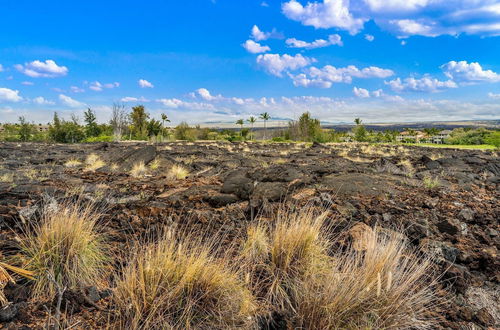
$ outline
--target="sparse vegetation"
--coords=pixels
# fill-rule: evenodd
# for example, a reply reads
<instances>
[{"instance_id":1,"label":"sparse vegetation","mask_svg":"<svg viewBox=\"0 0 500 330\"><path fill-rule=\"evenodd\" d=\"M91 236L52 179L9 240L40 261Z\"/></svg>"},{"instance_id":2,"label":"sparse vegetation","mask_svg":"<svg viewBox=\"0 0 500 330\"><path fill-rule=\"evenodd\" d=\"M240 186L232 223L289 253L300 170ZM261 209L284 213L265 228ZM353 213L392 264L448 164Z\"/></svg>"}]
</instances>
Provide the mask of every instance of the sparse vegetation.
<instances>
[{"instance_id":1,"label":"sparse vegetation","mask_svg":"<svg viewBox=\"0 0 500 330\"><path fill-rule=\"evenodd\" d=\"M439 178L434 177L430 176L426 176L425 178L424 176L423 183L424 187L428 189L434 189L440 186L440 182Z\"/></svg>"},{"instance_id":2,"label":"sparse vegetation","mask_svg":"<svg viewBox=\"0 0 500 330\"><path fill-rule=\"evenodd\" d=\"M100 168L104 167L106 165L104 161L97 155L93 153L89 155L88 155L85 161L85 170L88 171L95 171Z\"/></svg>"},{"instance_id":3,"label":"sparse vegetation","mask_svg":"<svg viewBox=\"0 0 500 330\"><path fill-rule=\"evenodd\" d=\"M170 179L174 179L181 180L186 178L189 174L189 173L184 167L177 165L173 165L167 174L167 177Z\"/></svg>"},{"instance_id":4,"label":"sparse vegetation","mask_svg":"<svg viewBox=\"0 0 500 330\"><path fill-rule=\"evenodd\" d=\"M65 167L72 168L78 167L82 165L82 162L76 159L70 159L64 163Z\"/></svg>"},{"instance_id":5,"label":"sparse vegetation","mask_svg":"<svg viewBox=\"0 0 500 330\"><path fill-rule=\"evenodd\" d=\"M172 328L195 329L215 329L238 328L255 324L255 301L250 291L246 288L243 280L230 264L229 258L214 258L214 245L209 243L205 244L189 235L181 237L171 232L157 243L153 243L137 252L130 263L123 271L123 275L119 278L114 298L119 314L119 321L123 327L134 329L159 329Z\"/></svg>"},{"instance_id":6,"label":"sparse vegetation","mask_svg":"<svg viewBox=\"0 0 500 330\"><path fill-rule=\"evenodd\" d=\"M100 215L93 206L76 203L55 206L49 203L44 209L41 221L32 228L26 228L25 237L21 240L22 262L23 267L35 273L35 282L32 288L32 294L36 297L54 297L58 286L70 289L79 289L87 286L100 284L106 269L105 265L106 259L104 251L104 239L97 229L97 223Z\"/></svg>"},{"instance_id":7,"label":"sparse vegetation","mask_svg":"<svg viewBox=\"0 0 500 330\"><path fill-rule=\"evenodd\" d=\"M148 173L148 169L145 165L144 162L140 162L135 164L134 164L130 172L130 174L131 176L136 178L143 177Z\"/></svg>"}]
</instances>

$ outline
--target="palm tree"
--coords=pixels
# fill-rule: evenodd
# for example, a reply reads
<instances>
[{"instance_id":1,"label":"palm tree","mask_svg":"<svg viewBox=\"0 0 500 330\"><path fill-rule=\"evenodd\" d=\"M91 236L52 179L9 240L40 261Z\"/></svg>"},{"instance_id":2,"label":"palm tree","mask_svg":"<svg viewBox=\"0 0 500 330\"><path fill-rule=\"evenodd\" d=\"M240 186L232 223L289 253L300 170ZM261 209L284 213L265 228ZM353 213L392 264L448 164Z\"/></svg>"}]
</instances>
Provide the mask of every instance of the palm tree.
<instances>
[{"instance_id":1,"label":"palm tree","mask_svg":"<svg viewBox=\"0 0 500 330\"><path fill-rule=\"evenodd\" d=\"M354 121L356 125L361 125L362 121L360 118L356 118Z\"/></svg>"},{"instance_id":2,"label":"palm tree","mask_svg":"<svg viewBox=\"0 0 500 330\"><path fill-rule=\"evenodd\" d=\"M264 140L266 140L267 133L267 129L266 122L271 118L269 114L266 112L263 113L259 115L260 119L264 120Z\"/></svg>"},{"instance_id":3,"label":"palm tree","mask_svg":"<svg viewBox=\"0 0 500 330\"><path fill-rule=\"evenodd\" d=\"M166 120L166 122L170 122L170 121L167 116L167 115L163 113L161 114L162 126L162 141L164 137L164 128L165 130L164 124Z\"/></svg>"},{"instance_id":4,"label":"palm tree","mask_svg":"<svg viewBox=\"0 0 500 330\"><path fill-rule=\"evenodd\" d=\"M240 125L241 130L240 131L240 136L242 136L242 132L244 123L243 119L240 119L235 122L237 123L235 124Z\"/></svg>"},{"instance_id":5,"label":"palm tree","mask_svg":"<svg viewBox=\"0 0 500 330\"><path fill-rule=\"evenodd\" d=\"M250 116L248 120L247 120L251 125L251 137L253 140L253 128L254 124L257 120L254 116Z\"/></svg>"}]
</instances>

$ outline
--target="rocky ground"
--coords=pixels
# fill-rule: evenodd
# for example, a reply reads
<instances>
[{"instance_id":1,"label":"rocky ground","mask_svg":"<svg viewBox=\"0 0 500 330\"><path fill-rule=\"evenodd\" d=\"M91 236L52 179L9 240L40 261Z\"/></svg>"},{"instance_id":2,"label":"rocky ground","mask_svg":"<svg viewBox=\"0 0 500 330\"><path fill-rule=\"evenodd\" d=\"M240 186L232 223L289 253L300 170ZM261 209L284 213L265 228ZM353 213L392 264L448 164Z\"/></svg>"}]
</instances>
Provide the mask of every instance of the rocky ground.
<instances>
[{"instance_id":1,"label":"rocky ground","mask_svg":"<svg viewBox=\"0 0 500 330\"><path fill-rule=\"evenodd\" d=\"M500 327L500 260L498 254L500 247L500 160L497 153L489 151L459 150L393 146L296 144L178 142L152 145L142 143L63 145L0 143L0 251L5 257L17 254L16 244L24 224L37 219L38 206L42 200L59 199L78 195L105 205L103 225L110 242L110 249L118 255L123 254L133 238L165 225L180 226L235 235L254 217L269 217L281 203L305 204L314 203L329 208L332 220L342 229L360 222L371 226L378 224L390 228L404 228L412 244L437 257L436 266L441 274L439 292L447 301L432 312L439 318L441 327L449 329L492 329ZM8 329L42 328L53 305L49 302L34 302L29 299L29 284L19 280L18 284L9 284L4 291L11 304L0 311L0 322ZM67 292L62 304L73 311L71 318L76 328L95 328L100 326L97 320L106 318L108 298L113 288L98 289L91 287L82 292ZM186 179L169 178L169 171L173 165L180 165L190 173ZM144 162L148 171L134 178L129 171L139 162ZM90 154L98 155L103 163L84 164ZM115 266L121 264L121 258L117 257Z\"/></svg>"}]
</instances>

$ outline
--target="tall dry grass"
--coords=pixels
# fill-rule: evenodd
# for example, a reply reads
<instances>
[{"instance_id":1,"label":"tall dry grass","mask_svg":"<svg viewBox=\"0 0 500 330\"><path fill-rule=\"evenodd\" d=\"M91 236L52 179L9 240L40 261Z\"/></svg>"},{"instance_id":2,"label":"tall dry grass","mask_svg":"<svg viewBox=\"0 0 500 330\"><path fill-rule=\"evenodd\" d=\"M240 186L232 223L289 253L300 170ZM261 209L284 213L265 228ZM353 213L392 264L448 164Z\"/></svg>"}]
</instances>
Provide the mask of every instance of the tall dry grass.
<instances>
[{"instance_id":1,"label":"tall dry grass","mask_svg":"<svg viewBox=\"0 0 500 330\"><path fill-rule=\"evenodd\" d=\"M30 228L26 229L25 236L20 243L23 267L35 273L35 281L31 291L34 297L54 297L58 286L61 288L76 289L92 285L97 285L102 282L106 261L104 241L103 235L97 229L97 222L100 218L100 214L93 205L76 202L59 205L50 204L44 208L41 221Z\"/></svg>"},{"instance_id":2,"label":"tall dry grass","mask_svg":"<svg viewBox=\"0 0 500 330\"><path fill-rule=\"evenodd\" d=\"M432 291L431 260L410 249L402 234L376 228L360 236L364 241L339 250L332 247L342 245L327 234L329 227L326 223L326 213L315 213L309 208L298 212L282 212L273 225L258 224L249 228L246 239L241 250L241 257L249 273L249 285L262 306L261 314L271 327L274 315L278 314L285 319L289 328L318 329L376 329L431 328L434 322L426 318L426 310L436 302Z\"/></svg>"},{"instance_id":3,"label":"tall dry grass","mask_svg":"<svg viewBox=\"0 0 500 330\"><path fill-rule=\"evenodd\" d=\"M180 238L174 232L170 232L158 242L150 244L137 252L118 280L114 298L115 305L119 313L118 320L119 327L130 329L222 329L247 328L254 324L255 301L249 289L247 289L241 275L231 266L228 258L214 256L214 244L204 243L190 235Z\"/></svg>"}]
</instances>

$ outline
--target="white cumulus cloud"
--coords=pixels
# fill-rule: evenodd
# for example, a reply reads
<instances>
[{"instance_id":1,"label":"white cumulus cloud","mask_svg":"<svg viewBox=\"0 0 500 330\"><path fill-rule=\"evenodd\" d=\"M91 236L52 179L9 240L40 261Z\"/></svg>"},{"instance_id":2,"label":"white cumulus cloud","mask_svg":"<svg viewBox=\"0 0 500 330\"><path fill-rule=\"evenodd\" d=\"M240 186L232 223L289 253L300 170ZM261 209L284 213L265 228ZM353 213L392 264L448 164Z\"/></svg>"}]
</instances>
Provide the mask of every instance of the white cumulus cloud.
<instances>
[{"instance_id":1,"label":"white cumulus cloud","mask_svg":"<svg viewBox=\"0 0 500 330\"><path fill-rule=\"evenodd\" d=\"M490 93L492 92L488 93L488 97L494 99L500 99L500 93Z\"/></svg>"},{"instance_id":2,"label":"white cumulus cloud","mask_svg":"<svg viewBox=\"0 0 500 330\"><path fill-rule=\"evenodd\" d=\"M40 97L37 97L32 100L33 102L34 103L40 105L53 105L56 103L48 100L43 97L39 96Z\"/></svg>"},{"instance_id":3,"label":"white cumulus cloud","mask_svg":"<svg viewBox=\"0 0 500 330\"><path fill-rule=\"evenodd\" d=\"M134 97L124 97L119 101L124 102L149 102L149 99L147 99L143 97L138 97L140 98Z\"/></svg>"},{"instance_id":4,"label":"white cumulus cloud","mask_svg":"<svg viewBox=\"0 0 500 330\"><path fill-rule=\"evenodd\" d=\"M451 61L441 66L441 67L447 77L455 81L460 82L496 82L500 81L500 74L497 73L491 70L484 70L480 64L476 62L469 63L465 61Z\"/></svg>"},{"instance_id":5,"label":"white cumulus cloud","mask_svg":"<svg viewBox=\"0 0 500 330\"><path fill-rule=\"evenodd\" d=\"M277 32L274 28L271 32L265 32L261 30L260 29L256 24L252 28L251 33L251 37L256 41L263 41L271 38L280 39L283 37L281 33Z\"/></svg>"},{"instance_id":6,"label":"white cumulus cloud","mask_svg":"<svg viewBox=\"0 0 500 330\"><path fill-rule=\"evenodd\" d=\"M395 74L392 70L372 66L360 69L353 65L341 68L337 68L331 65L327 65L322 68L318 68L313 66L305 70L305 72L294 76L290 74L295 86L306 87L330 88L335 83L351 83L353 78L367 79L370 78L386 78Z\"/></svg>"},{"instance_id":7,"label":"white cumulus cloud","mask_svg":"<svg viewBox=\"0 0 500 330\"><path fill-rule=\"evenodd\" d=\"M264 53L271 50L270 47L261 45L261 44L252 40L247 40L242 46L249 52L254 54L263 53Z\"/></svg>"},{"instance_id":8,"label":"white cumulus cloud","mask_svg":"<svg viewBox=\"0 0 500 330\"><path fill-rule=\"evenodd\" d=\"M363 27L365 20L361 18L355 18L350 11L349 6L349 0L325 0L322 2L309 2L304 6L299 2L295 0L291 0L282 4L282 12L290 19L301 22L303 25L310 26L317 28L323 28L327 29L332 28L338 28L348 31L352 34L358 33Z\"/></svg>"},{"instance_id":9,"label":"white cumulus cloud","mask_svg":"<svg viewBox=\"0 0 500 330\"><path fill-rule=\"evenodd\" d=\"M370 96L370 92L366 89L354 87L353 90L354 95L359 98L369 98Z\"/></svg>"},{"instance_id":10,"label":"white cumulus cloud","mask_svg":"<svg viewBox=\"0 0 500 330\"><path fill-rule=\"evenodd\" d=\"M55 61L51 60L47 60L44 62L37 60L27 63L23 64L25 65L18 64L14 67L20 72L24 74L33 78L41 78L39 77L48 78L52 78L64 76L68 74L68 68L64 66L57 65Z\"/></svg>"},{"instance_id":11,"label":"white cumulus cloud","mask_svg":"<svg viewBox=\"0 0 500 330\"><path fill-rule=\"evenodd\" d=\"M425 76L419 79L417 79L412 77L402 80L398 78L385 83L389 85L392 90L396 92L431 92L431 93L440 91L452 88L458 88L457 84L453 80L441 81L435 78Z\"/></svg>"},{"instance_id":12,"label":"white cumulus cloud","mask_svg":"<svg viewBox=\"0 0 500 330\"><path fill-rule=\"evenodd\" d=\"M333 34L328 37L328 40L320 39L310 42L302 41L295 38L290 38L286 40L286 44L290 47L295 48L299 48L312 49L325 47L333 45L336 45L343 46L343 43L340 35L336 34Z\"/></svg>"},{"instance_id":13,"label":"white cumulus cloud","mask_svg":"<svg viewBox=\"0 0 500 330\"><path fill-rule=\"evenodd\" d=\"M70 97L63 94L60 94L59 97L60 102L64 105L69 107L74 108L84 107L85 105L85 104L74 99Z\"/></svg>"},{"instance_id":14,"label":"white cumulus cloud","mask_svg":"<svg viewBox=\"0 0 500 330\"><path fill-rule=\"evenodd\" d=\"M152 88L155 86L152 83L144 79L140 79L139 81L138 79L138 83L141 88Z\"/></svg>"},{"instance_id":15,"label":"white cumulus cloud","mask_svg":"<svg viewBox=\"0 0 500 330\"><path fill-rule=\"evenodd\" d=\"M97 81L90 83L89 89L100 92L101 91L102 91L105 89L110 89L115 88L120 86L120 84L118 82L110 83L103 84L98 81Z\"/></svg>"},{"instance_id":16,"label":"white cumulus cloud","mask_svg":"<svg viewBox=\"0 0 500 330\"><path fill-rule=\"evenodd\" d=\"M0 101L13 102L18 102L22 100L22 98L19 94L19 92L18 90L14 90L7 88L0 88Z\"/></svg>"},{"instance_id":17,"label":"white cumulus cloud","mask_svg":"<svg viewBox=\"0 0 500 330\"><path fill-rule=\"evenodd\" d=\"M293 56L286 54L282 55L276 54L262 54L257 57L256 63L262 67L269 73L276 76L281 77L284 72L289 71L293 71L307 66L316 61L315 59L311 58L305 57L300 54Z\"/></svg>"}]
</instances>

